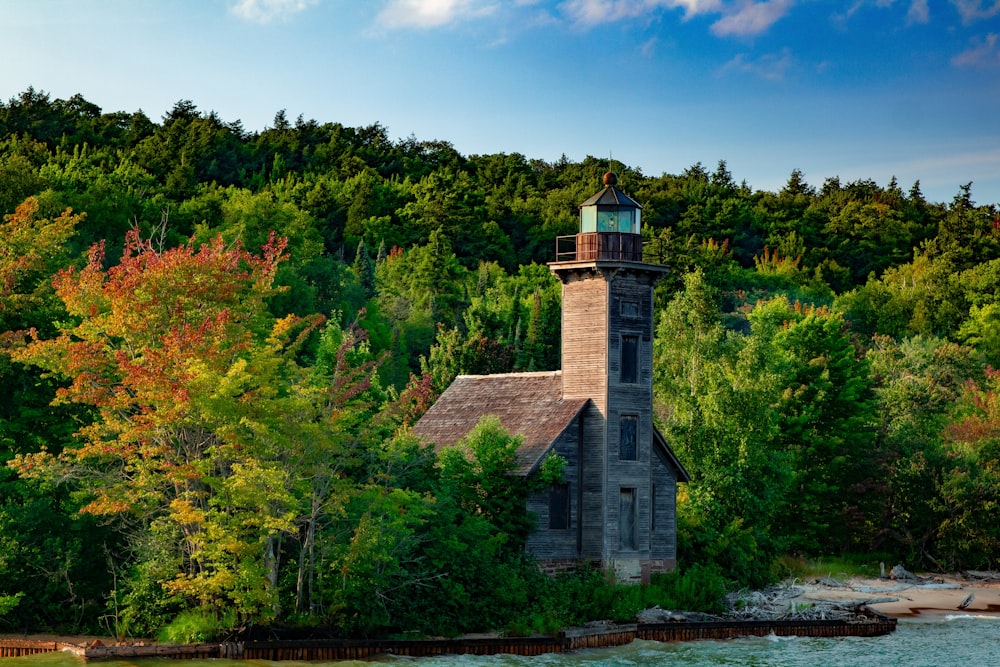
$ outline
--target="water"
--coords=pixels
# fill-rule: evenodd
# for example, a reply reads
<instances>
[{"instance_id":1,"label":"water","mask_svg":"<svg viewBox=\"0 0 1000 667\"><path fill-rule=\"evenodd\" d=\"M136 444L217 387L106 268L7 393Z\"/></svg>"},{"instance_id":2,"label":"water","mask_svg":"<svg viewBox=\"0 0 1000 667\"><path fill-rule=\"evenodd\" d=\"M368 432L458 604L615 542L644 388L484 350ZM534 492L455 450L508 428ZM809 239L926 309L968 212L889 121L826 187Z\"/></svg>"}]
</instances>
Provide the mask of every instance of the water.
<instances>
[{"instance_id":1,"label":"water","mask_svg":"<svg viewBox=\"0 0 1000 667\"><path fill-rule=\"evenodd\" d=\"M644 667L680 665L698 667L728 665L752 667L968 667L1000 665L1000 616L953 615L930 621L901 620L895 633L877 638L751 638L723 641L704 641L668 644L640 640L619 648L581 651L571 654L530 657L504 656L454 656L431 658L386 657L373 663L418 667ZM101 667L258 667L301 667L304 663L285 662L275 663L210 660L172 661L151 659L147 660L100 662ZM82 663L73 655L52 653L22 658L0 659L0 667L79 667ZM325 664L341 667L372 665L373 662L348 661Z\"/></svg>"}]
</instances>

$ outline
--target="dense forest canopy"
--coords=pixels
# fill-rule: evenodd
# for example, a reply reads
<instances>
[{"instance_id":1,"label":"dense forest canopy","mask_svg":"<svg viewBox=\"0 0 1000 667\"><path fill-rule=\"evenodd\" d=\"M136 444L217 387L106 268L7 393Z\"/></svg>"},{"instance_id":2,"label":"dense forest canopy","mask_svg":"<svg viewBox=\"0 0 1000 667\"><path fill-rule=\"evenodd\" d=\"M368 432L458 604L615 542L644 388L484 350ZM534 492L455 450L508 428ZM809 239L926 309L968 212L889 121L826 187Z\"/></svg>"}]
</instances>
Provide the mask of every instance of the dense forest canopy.
<instances>
[{"instance_id":1,"label":"dense forest canopy","mask_svg":"<svg viewBox=\"0 0 1000 667\"><path fill-rule=\"evenodd\" d=\"M0 626L148 633L190 618L221 631L257 623L328 624L350 633L446 632L488 628L539 629L596 615L623 616L641 602L663 603L673 589L709 593L779 577L781 556L859 553L934 568L993 567L1000 558L1000 400L1000 210L974 201L970 182L946 203L927 202L917 184L826 181L816 188L794 170L780 192L756 191L736 181L724 162L653 177L615 162L622 187L641 204L649 258L673 269L657 288L654 394L658 424L694 478L680 495L680 573L653 593L611 593L599 575L551 581L534 571L521 549L532 519L523 512L524 485L509 475L516 441L492 423L481 424L466 443L475 456L434 456L406 430L456 375L559 368L560 288L544 264L554 259L556 237L577 231L577 205L598 189L607 160L543 162L517 154L463 156L445 141L391 140L381 125L357 128L276 114L272 127L256 134L182 99L156 123L141 111L109 113L78 95L64 101L30 88L0 106L0 376L0 616Z\"/></svg>"}]
</instances>

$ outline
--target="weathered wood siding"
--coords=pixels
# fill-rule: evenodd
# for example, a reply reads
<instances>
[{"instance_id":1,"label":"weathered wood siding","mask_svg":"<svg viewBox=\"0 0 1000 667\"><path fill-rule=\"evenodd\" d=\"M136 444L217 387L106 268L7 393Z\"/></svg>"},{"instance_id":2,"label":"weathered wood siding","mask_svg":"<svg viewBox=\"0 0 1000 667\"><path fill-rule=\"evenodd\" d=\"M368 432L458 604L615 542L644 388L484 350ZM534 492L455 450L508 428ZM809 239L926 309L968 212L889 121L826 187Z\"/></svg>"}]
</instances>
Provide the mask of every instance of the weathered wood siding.
<instances>
[{"instance_id":1,"label":"weathered wood siding","mask_svg":"<svg viewBox=\"0 0 1000 667\"><path fill-rule=\"evenodd\" d=\"M655 530L654 530L651 516L650 545L650 559L655 560L676 561L677 554L676 533L676 500L677 480L675 472L660 452L654 450L651 460L651 480L656 489L655 508Z\"/></svg>"},{"instance_id":2,"label":"weathered wood siding","mask_svg":"<svg viewBox=\"0 0 1000 667\"><path fill-rule=\"evenodd\" d=\"M609 356L606 501L608 509L608 530L609 556L622 579L648 580L648 562L651 557L650 515L651 503L652 403L653 285L659 274L647 272L640 269L620 269L609 275ZM637 536L634 549L627 548L620 532L619 500L621 491L634 488L636 504L635 513ZM621 417L634 414L638 419L637 460L620 460ZM634 382L623 382L623 351L622 340L624 336L635 336L638 340L638 371Z\"/></svg>"},{"instance_id":3,"label":"weathered wood siding","mask_svg":"<svg viewBox=\"0 0 1000 667\"><path fill-rule=\"evenodd\" d=\"M608 368L608 319L608 284L600 274L594 271L584 271L565 275L562 293L562 362L563 394L565 398L587 397L593 401L602 415L605 409Z\"/></svg>"},{"instance_id":4,"label":"weathered wood siding","mask_svg":"<svg viewBox=\"0 0 1000 667\"><path fill-rule=\"evenodd\" d=\"M660 266L595 260L591 263L581 262L551 265L563 284L562 363L564 398L589 397L592 402L584 414L584 430L580 457L582 557L596 559L616 568L622 578L647 580L652 560L664 561L676 558L674 503L676 481L665 478L663 461L654 464L652 408L653 342L653 287L664 271ZM622 459L619 446L623 416L638 420L635 459ZM623 492L634 496L635 540L622 539L620 510ZM657 536L650 534L652 485L657 484ZM626 337L637 342L635 357L624 363L622 354L634 346L622 344Z\"/></svg>"},{"instance_id":5,"label":"weathered wood siding","mask_svg":"<svg viewBox=\"0 0 1000 667\"><path fill-rule=\"evenodd\" d=\"M578 541L580 522L579 492L582 473L579 463L582 421L577 419L558 439L554 446L554 451L565 459L564 480L569 485L570 513L569 526L565 529L550 529L550 489L545 489L530 495L527 504L528 511L534 513L536 520L536 528L529 537L526 543L527 550L538 560L548 560L574 559L579 556Z\"/></svg>"},{"instance_id":6,"label":"weathered wood siding","mask_svg":"<svg viewBox=\"0 0 1000 667\"><path fill-rule=\"evenodd\" d=\"M608 283L598 271L586 270L564 276L562 323L562 366L564 398L588 397L591 401L583 415L583 432L579 458L583 473L579 496L580 510L579 529L582 534L581 557L603 560L607 554L605 517L606 475L606 430L605 426L608 377Z\"/></svg>"}]
</instances>

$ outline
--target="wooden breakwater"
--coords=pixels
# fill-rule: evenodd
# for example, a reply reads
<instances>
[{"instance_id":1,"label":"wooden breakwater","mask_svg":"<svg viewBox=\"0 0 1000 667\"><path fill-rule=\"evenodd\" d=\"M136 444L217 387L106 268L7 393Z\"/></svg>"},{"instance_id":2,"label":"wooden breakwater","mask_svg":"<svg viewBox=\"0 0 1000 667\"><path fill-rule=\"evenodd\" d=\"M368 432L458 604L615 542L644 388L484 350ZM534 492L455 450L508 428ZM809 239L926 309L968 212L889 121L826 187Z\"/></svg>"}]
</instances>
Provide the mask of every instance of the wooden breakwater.
<instances>
[{"instance_id":1,"label":"wooden breakwater","mask_svg":"<svg viewBox=\"0 0 1000 667\"><path fill-rule=\"evenodd\" d=\"M328 661L372 658L387 654L414 657L465 654L483 655L506 654L529 656L626 645L637 639L665 642L730 639L748 636L808 636L831 637L849 636L872 637L895 631L897 620L866 609L857 618L848 620L713 621L628 624L566 630L554 636L395 640L335 640L329 639L257 641L191 645L165 645L81 646L52 642L34 642L22 640L0 640L0 657L16 657L51 651L71 651L85 660L116 660L128 658L218 658L277 661Z\"/></svg>"}]
</instances>

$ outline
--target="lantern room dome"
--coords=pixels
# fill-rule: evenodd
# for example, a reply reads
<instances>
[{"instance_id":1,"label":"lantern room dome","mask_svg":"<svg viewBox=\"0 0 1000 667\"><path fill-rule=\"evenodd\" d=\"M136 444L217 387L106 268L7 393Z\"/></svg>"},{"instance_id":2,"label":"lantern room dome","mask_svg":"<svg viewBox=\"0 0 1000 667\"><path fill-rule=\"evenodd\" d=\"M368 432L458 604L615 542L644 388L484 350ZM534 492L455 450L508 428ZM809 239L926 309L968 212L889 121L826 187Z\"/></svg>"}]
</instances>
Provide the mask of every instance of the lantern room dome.
<instances>
[{"instance_id":1,"label":"lantern room dome","mask_svg":"<svg viewBox=\"0 0 1000 667\"><path fill-rule=\"evenodd\" d=\"M611 232L640 234L640 217L642 206L617 188L617 175L609 170L602 178L605 188L580 204L580 232Z\"/></svg>"}]
</instances>

